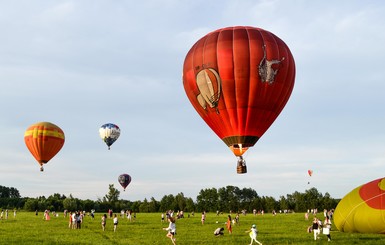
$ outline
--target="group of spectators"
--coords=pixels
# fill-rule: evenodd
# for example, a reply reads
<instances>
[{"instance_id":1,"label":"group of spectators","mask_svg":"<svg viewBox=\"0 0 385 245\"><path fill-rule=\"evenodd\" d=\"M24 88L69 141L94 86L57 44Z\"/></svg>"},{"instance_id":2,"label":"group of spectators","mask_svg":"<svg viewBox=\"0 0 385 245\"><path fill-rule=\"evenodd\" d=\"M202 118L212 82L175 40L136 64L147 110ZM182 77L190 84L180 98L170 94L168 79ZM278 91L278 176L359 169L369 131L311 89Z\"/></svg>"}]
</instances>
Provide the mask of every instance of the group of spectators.
<instances>
[{"instance_id":1,"label":"group of spectators","mask_svg":"<svg viewBox=\"0 0 385 245\"><path fill-rule=\"evenodd\" d=\"M331 237L330 233L332 226L332 222L331 222L333 214L333 210L327 210L325 209L323 215L324 213L324 220L323 222L315 216L313 219L312 225L308 227L308 232L311 233L313 232L314 237L314 241L320 238L319 235L320 237L321 232L327 237L328 241L331 241ZM308 220L308 217L310 212L306 213L305 214L305 219ZM314 216L317 214L317 210L315 209L316 210L312 210L312 212Z\"/></svg>"}]
</instances>

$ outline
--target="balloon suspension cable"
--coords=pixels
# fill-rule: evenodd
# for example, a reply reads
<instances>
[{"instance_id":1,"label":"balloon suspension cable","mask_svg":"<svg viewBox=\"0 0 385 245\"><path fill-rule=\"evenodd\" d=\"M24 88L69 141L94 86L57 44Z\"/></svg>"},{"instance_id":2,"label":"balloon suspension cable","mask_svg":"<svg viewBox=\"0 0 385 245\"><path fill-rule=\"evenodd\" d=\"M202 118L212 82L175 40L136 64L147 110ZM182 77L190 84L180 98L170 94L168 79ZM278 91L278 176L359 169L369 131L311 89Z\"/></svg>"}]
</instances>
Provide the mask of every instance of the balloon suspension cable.
<instances>
[{"instance_id":1,"label":"balloon suspension cable","mask_svg":"<svg viewBox=\"0 0 385 245\"><path fill-rule=\"evenodd\" d=\"M44 170L43 166L41 166L40 169L41 172L45 171Z\"/></svg>"},{"instance_id":2,"label":"balloon suspension cable","mask_svg":"<svg viewBox=\"0 0 385 245\"><path fill-rule=\"evenodd\" d=\"M240 156L238 157L237 168L237 172L238 174L242 174L247 173L246 161L244 160L242 156Z\"/></svg>"}]
</instances>

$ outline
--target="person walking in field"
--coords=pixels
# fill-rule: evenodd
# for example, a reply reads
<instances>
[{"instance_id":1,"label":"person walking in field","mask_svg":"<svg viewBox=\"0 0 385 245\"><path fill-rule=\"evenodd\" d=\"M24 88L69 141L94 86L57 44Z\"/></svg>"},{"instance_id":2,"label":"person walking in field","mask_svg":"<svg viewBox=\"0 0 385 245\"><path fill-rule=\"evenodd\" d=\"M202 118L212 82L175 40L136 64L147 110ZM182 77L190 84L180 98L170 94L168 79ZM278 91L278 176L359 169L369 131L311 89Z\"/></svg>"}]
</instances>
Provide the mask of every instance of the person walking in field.
<instances>
[{"instance_id":1,"label":"person walking in field","mask_svg":"<svg viewBox=\"0 0 385 245\"><path fill-rule=\"evenodd\" d=\"M331 230L331 223L330 219L326 216L323 224L323 229L322 229L324 236L325 234L328 238L328 241L331 241L330 228Z\"/></svg>"},{"instance_id":2,"label":"person walking in field","mask_svg":"<svg viewBox=\"0 0 385 245\"><path fill-rule=\"evenodd\" d=\"M261 245L263 244L256 239L257 237L258 232L257 228L255 224L253 224L250 230L246 231L247 232L248 232L251 239L250 245L252 245L254 241L258 244Z\"/></svg>"},{"instance_id":3,"label":"person walking in field","mask_svg":"<svg viewBox=\"0 0 385 245\"><path fill-rule=\"evenodd\" d=\"M228 219L226 223L226 227L230 235L231 233L232 235L232 222L231 215L228 215Z\"/></svg>"},{"instance_id":4,"label":"person walking in field","mask_svg":"<svg viewBox=\"0 0 385 245\"><path fill-rule=\"evenodd\" d=\"M118 222L118 218L116 214L115 213L113 221L114 227L114 231L115 233L117 228Z\"/></svg>"},{"instance_id":5,"label":"person walking in field","mask_svg":"<svg viewBox=\"0 0 385 245\"><path fill-rule=\"evenodd\" d=\"M318 219L315 217L313 220L312 228L314 235L314 240L318 240L317 239L320 233L320 227Z\"/></svg>"},{"instance_id":6,"label":"person walking in field","mask_svg":"<svg viewBox=\"0 0 385 245\"><path fill-rule=\"evenodd\" d=\"M168 232L166 236L171 239L171 240L173 244L174 245L176 245L176 237L175 239L176 231L176 226L174 217L168 216L169 226L167 228L163 228L163 230L169 231Z\"/></svg>"}]
</instances>

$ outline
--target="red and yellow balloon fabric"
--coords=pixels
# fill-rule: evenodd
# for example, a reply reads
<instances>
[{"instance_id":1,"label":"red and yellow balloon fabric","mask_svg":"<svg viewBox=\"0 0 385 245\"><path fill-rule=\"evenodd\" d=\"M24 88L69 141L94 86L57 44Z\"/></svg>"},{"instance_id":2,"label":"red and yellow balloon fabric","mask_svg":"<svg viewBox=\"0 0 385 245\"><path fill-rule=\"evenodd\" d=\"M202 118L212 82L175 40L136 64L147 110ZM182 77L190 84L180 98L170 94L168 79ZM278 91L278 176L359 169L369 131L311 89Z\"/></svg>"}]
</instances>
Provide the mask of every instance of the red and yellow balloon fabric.
<instances>
[{"instance_id":1,"label":"red and yellow balloon fabric","mask_svg":"<svg viewBox=\"0 0 385 245\"><path fill-rule=\"evenodd\" d=\"M229 148L237 156L241 156L258 141L276 119L286 104L292 92L295 78L295 63L291 52L286 44L279 38L270 32L259 28L243 26L237 26L220 29L212 32L203 37L195 43L186 55L183 68L183 83L186 94L194 108L206 123Z\"/></svg>"},{"instance_id":2,"label":"red and yellow balloon fabric","mask_svg":"<svg viewBox=\"0 0 385 245\"><path fill-rule=\"evenodd\" d=\"M37 161L41 167L41 171L43 171L43 164L45 164L49 161L60 151L64 144L65 140L65 136L63 130L56 125L52 123L48 122L40 122L30 126L25 132L24 136L24 140L27 147L31 153Z\"/></svg>"},{"instance_id":3,"label":"red and yellow balloon fabric","mask_svg":"<svg viewBox=\"0 0 385 245\"><path fill-rule=\"evenodd\" d=\"M346 195L338 204L333 216L335 225L339 231L346 232L371 233L385 233L385 178L380 178L365 184L356 188Z\"/></svg>"}]
</instances>

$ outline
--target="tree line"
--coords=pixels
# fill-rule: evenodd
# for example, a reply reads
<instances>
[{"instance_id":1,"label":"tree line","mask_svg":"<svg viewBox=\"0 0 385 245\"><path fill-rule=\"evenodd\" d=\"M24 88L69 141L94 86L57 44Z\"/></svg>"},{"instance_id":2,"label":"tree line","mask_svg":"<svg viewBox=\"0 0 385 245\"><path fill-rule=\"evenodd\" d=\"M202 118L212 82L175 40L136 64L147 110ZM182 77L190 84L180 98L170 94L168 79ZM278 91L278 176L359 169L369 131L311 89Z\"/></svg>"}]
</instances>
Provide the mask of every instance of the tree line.
<instances>
[{"instance_id":1,"label":"tree line","mask_svg":"<svg viewBox=\"0 0 385 245\"><path fill-rule=\"evenodd\" d=\"M297 191L291 194L284 196L280 196L278 200L270 196L259 196L257 192L251 188L239 188L235 186L228 186L217 189L213 188L201 189L195 201L190 197L185 197L182 192L175 195L171 194L165 195L159 201L152 197L148 199L134 201L119 199L120 191L115 188L113 184L110 184L108 193L103 198L99 198L95 201L90 199L82 200L71 195L67 196L58 193L48 196L50 197L41 196L33 198L29 197L21 197L17 189L8 187L0 186L0 208L5 209L16 209L30 211L40 211L49 210L58 212L66 210L80 210L89 211L93 209L97 212L105 212L109 209L113 209L116 213L122 210L131 210L134 212L164 212L167 210L190 212L227 212L231 211L235 212L243 210L250 212L254 210L269 212L283 210L298 212L306 212L307 210L316 208L320 210L326 209L330 210L337 206L339 199L332 198L328 193L322 194L315 188L311 188L302 193Z\"/></svg>"}]
</instances>

